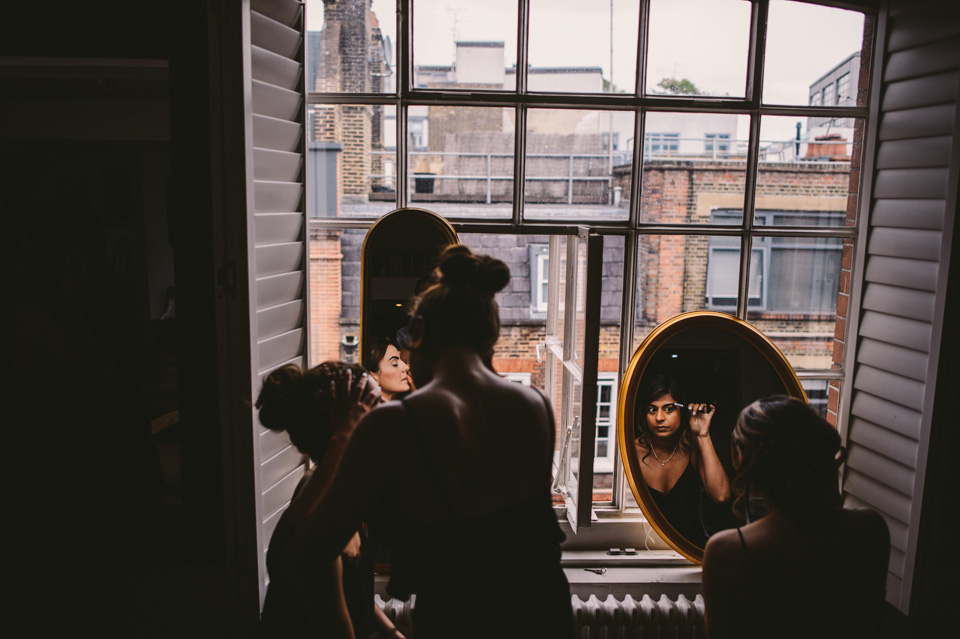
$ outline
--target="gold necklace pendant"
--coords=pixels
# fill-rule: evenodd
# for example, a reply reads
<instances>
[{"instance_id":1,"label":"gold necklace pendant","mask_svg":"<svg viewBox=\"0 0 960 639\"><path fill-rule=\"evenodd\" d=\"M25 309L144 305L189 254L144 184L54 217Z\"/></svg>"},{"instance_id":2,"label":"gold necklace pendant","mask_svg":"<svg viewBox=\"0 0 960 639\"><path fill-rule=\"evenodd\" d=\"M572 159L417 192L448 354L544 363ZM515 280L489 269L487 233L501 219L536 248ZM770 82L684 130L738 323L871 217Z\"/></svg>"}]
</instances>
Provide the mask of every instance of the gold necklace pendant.
<instances>
[{"instance_id":1,"label":"gold necklace pendant","mask_svg":"<svg viewBox=\"0 0 960 639\"><path fill-rule=\"evenodd\" d=\"M661 460L657 454L655 448L650 441L649 447L655 458L659 463L660 461L662 468L668 462L670 461L675 454L677 450L679 445L680 439L678 438L674 448L669 457L665 460Z\"/></svg>"}]
</instances>

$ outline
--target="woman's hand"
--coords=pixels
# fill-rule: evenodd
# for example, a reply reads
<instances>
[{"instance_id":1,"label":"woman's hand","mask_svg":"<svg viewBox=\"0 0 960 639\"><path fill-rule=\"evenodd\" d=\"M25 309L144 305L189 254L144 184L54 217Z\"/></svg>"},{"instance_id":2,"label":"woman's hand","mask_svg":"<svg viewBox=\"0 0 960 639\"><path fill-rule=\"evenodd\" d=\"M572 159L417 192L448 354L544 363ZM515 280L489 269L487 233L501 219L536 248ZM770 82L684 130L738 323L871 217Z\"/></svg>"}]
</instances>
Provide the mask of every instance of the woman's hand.
<instances>
[{"instance_id":1,"label":"woman's hand","mask_svg":"<svg viewBox=\"0 0 960 639\"><path fill-rule=\"evenodd\" d=\"M337 397L336 384L332 380L330 384L331 426L333 438L339 437L348 439L359 422L370 410L380 404L381 390L366 372L356 382L352 378L352 371L346 370L346 391L342 397Z\"/></svg>"},{"instance_id":2,"label":"woman's hand","mask_svg":"<svg viewBox=\"0 0 960 639\"><path fill-rule=\"evenodd\" d=\"M709 437L709 430L711 421L715 410L715 406L711 404L694 404L687 405L690 414L689 423L691 431L695 436L703 438Z\"/></svg>"}]
</instances>

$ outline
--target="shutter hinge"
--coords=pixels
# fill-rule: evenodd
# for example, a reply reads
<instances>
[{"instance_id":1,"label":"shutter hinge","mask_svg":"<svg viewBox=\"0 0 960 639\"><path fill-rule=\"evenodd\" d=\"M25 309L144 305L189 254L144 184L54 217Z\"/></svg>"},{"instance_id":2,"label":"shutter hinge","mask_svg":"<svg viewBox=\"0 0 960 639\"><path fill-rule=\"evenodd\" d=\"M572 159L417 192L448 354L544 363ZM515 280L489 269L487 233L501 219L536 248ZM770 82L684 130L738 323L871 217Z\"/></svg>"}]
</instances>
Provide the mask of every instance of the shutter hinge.
<instances>
[{"instance_id":1,"label":"shutter hinge","mask_svg":"<svg viewBox=\"0 0 960 639\"><path fill-rule=\"evenodd\" d=\"M232 260L227 260L217 271L217 284L220 288L222 296L235 297L236 293L236 262Z\"/></svg>"}]
</instances>

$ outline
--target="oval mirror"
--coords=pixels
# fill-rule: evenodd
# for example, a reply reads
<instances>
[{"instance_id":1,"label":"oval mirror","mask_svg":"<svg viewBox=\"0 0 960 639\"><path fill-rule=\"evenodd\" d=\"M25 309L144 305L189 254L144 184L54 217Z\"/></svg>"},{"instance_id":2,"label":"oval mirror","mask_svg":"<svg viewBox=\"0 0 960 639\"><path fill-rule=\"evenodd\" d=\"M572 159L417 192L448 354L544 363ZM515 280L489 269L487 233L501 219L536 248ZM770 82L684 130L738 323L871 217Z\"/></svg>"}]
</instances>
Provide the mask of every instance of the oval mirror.
<instances>
[{"instance_id":1,"label":"oval mirror","mask_svg":"<svg viewBox=\"0 0 960 639\"><path fill-rule=\"evenodd\" d=\"M447 245L460 243L458 237L452 226L442 217L428 210L413 208L401 208L384 215L369 230L364 239L361 255L360 353L364 353L364 346L370 338L388 338L393 341L398 330L407 324L407 313L410 300L435 267L440 253Z\"/></svg>"},{"instance_id":2,"label":"oval mirror","mask_svg":"<svg viewBox=\"0 0 960 639\"><path fill-rule=\"evenodd\" d=\"M650 524L671 548L695 563L701 563L706 539L716 531L738 525L731 512L731 499L717 501L712 495L722 495L724 477L727 491L734 475L730 455L730 437L740 410L758 398L781 393L806 400L801 384L786 358L768 338L750 324L724 313L700 311L678 315L658 326L640 345L628 366L620 391L618 417L618 437L625 473L636 500ZM690 412L690 404L712 405L708 431L709 442L697 442L691 422L698 431L705 417Z\"/></svg>"}]
</instances>

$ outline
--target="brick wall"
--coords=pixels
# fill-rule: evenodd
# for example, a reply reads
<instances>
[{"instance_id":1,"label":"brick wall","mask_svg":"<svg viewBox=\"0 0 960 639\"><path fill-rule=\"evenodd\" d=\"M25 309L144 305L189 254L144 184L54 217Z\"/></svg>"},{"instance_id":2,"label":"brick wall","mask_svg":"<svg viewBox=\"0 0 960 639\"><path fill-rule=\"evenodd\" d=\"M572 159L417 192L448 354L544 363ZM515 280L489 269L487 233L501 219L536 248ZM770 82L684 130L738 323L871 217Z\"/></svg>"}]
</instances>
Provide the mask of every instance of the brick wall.
<instances>
[{"instance_id":1,"label":"brick wall","mask_svg":"<svg viewBox=\"0 0 960 639\"><path fill-rule=\"evenodd\" d=\"M342 254L340 248L340 232L328 230L311 230L308 241L310 302L309 327L311 340L310 365L315 365L324 361L341 359L339 349L340 336L339 323L341 311L340 299Z\"/></svg>"}]
</instances>

